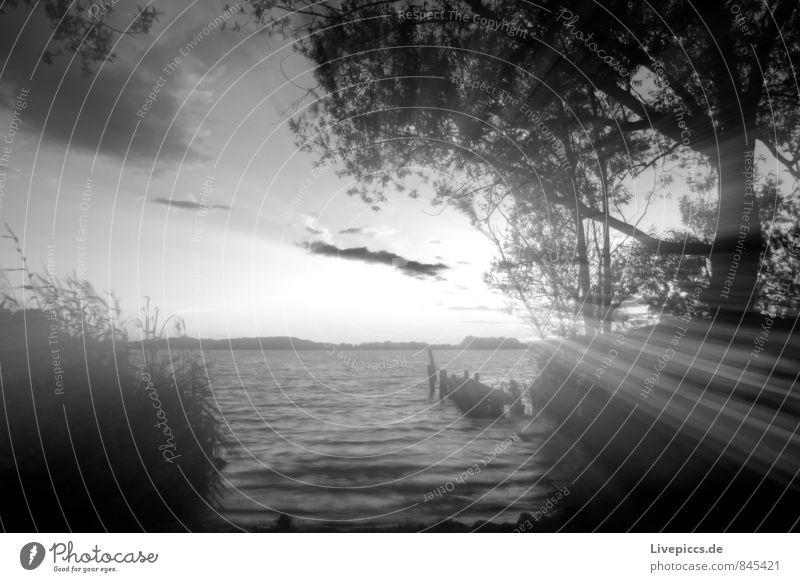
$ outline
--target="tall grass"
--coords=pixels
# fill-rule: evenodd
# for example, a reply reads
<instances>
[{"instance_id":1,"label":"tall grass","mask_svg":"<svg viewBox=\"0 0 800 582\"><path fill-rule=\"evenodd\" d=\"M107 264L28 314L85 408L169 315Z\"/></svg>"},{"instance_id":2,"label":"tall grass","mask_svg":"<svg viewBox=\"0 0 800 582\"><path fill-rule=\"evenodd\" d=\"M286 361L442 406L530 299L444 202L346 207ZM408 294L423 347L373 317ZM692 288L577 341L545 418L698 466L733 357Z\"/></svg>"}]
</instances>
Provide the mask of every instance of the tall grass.
<instances>
[{"instance_id":1,"label":"tall grass","mask_svg":"<svg viewBox=\"0 0 800 582\"><path fill-rule=\"evenodd\" d=\"M4 291L0 310L0 481L4 484L0 502L0 528L6 531L164 531L195 529L215 516L222 492L220 472L224 465L225 434L217 412L204 366L188 353L170 357L144 348L140 354L119 324L119 306L74 277L59 279L30 273L22 256L24 285Z\"/></svg>"}]
</instances>

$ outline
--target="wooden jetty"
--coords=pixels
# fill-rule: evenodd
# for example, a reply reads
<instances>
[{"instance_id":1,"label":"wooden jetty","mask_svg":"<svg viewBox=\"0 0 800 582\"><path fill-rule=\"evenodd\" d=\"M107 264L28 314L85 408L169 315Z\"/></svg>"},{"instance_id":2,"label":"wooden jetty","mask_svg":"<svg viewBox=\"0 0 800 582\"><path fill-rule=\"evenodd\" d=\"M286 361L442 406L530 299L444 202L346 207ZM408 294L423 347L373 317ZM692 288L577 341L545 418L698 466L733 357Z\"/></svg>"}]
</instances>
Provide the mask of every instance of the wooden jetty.
<instances>
[{"instance_id":1,"label":"wooden jetty","mask_svg":"<svg viewBox=\"0 0 800 582\"><path fill-rule=\"evenodd\" d=\"M496 418L505 414L505 406L517 406L520 398L481 383L477 373L470 379L469 372L465 370L463 377L448 375L446 369L438 370L439 390L439 400L451 400L467 417ZM436 374L436 367L432 352L429 347L428 351L429 355L428 376L430 390L429 397L435 393L434 386Z\"/></svg>"}]
</instances>

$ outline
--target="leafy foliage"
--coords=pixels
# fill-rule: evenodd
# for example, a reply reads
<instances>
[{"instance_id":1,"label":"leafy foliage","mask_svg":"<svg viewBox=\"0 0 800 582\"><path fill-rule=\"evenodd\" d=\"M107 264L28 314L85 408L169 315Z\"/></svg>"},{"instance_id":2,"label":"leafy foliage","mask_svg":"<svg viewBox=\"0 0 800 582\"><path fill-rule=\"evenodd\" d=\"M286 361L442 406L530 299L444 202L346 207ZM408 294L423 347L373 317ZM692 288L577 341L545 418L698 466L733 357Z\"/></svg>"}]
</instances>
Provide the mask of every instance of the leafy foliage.
<instances>
[{"instance_id":1,"label":"leafy foliage","mask_svg":"<svg viewBox=\"0 0 800 582\"><path fill-rule=\"evenodd\" d=\"M59 0L9 0L0 11L1 14L22 4L32 10L42 9L53 27L53 38L42 55L42 60L49 65L61 55L79 55L86 75L90 73L92 65L101 62L114 60L116 56L112 49L115 42L119 35L147 34L162 13L151 3L144 7L137 7L127 23L121 28L110 23L119 0L78 0L70 2Z\"/></svg>"}]
</instances>

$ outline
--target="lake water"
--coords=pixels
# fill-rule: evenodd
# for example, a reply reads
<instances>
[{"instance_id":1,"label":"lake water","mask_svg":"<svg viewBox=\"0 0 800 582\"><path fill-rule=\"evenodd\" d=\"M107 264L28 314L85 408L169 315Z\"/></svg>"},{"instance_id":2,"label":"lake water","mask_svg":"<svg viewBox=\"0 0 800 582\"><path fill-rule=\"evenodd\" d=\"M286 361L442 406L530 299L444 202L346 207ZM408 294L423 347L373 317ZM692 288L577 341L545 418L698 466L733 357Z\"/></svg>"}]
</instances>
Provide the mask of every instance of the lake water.
<instances>
[{"instance_id":1,"label":"lake water","mask_svg":"<svg viewBox=\"0 0 800 582\"><path fill-rule=\"evenodd\" d=\"M295 522L336 522L340 525L385 525L398 522L428 524L451 518L470 523L476 519L515 522L520 512L536 510L555 486L544 478L546 461L532 454L551 429L542 418L464 419L454 404L430 398L426 376L427 352L365 350L331 354L326 351L206 351L205 358L213 362L210 374L216 399L237 447L224 472L229 488L224 505L227 516L237 523L250 526L273 521L278 512L293 516ZM476 351L439 350L435 353L437 365L454 373L479 372L483 381L491 385L511 378L530 380L537 372L532 353L520 350Z\"/></svg>"}]
</instances>

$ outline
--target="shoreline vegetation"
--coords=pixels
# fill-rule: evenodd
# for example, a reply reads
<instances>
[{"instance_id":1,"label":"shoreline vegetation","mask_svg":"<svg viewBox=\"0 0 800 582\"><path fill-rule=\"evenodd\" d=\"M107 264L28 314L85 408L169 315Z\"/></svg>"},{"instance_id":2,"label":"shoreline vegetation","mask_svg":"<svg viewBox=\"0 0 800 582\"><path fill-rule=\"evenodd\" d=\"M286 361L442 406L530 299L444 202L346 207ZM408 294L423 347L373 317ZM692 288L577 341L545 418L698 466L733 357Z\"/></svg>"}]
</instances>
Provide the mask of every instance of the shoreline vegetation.
<instances>
[{"instance_id":1,"label":"shoreline vegetation","mask_svg":"<svg viewBox=\"0 0 800 582\"><path fill-rule=\"evenodd\" d=\"M563 516L562 531L732 531L740 532L797 530L800 510L795 503L800 490L796 477L796 463L785 461L800 457L800 441L797 436L800 398L793 388L797 374L796 355L800 342L791 319L777 320L771 329L770 342L756 360L750 354L762 333L763 315L744 316L734 325L713 326L707 321L670 318L654 326L621 329L614 333L550 342L551 359L531 387L535 410L543 410L560 425L556 430L563 442L550 457L562 459L550 467L556 473L575 466L581 469Z\"/></svg>"},{"instance_id":2,"label":"shoreline vegetation","mask_svg":"<svg viewBox=\"0 0 800 582\"><path fill-rule=\"evenodd\" d=\"M354 343L331 343L302 339L289 336L254 337L241 337L225 339L192 338L194 337L180 337L155 339L146 341L145 346L150 349L162 350L167 349L192 350L211 349L267 350L318 351L343 350L422 350L426 349L471 350L528 349L530 345L515 338L497 337L483 337L467 336L458 344L432 344L417 341L397 342L393 341ZM132 342L139 345L143 342Z\"/></svg>"},{"instance_id":3,"label":"shoreline vegetation","mask_svg":"<svg viewBox=\"0 0 800 582\"><path fill-rule=\"evenodd\" d=\"M0 296L0 427L0 480L4 489L0 501L0 528L4 531L96 532L193 531L206 516L216 514L222 497L221 473L228 440L216 410L205 367L189 354L180 353L167 357L149 351L140 343L132 343L118 326L119 306L97 293L87 281L29 273L22 255L24 287L6 289ZM150 313L148 304L141 321L144 337L156 338L157 309Z\"/></svg>"}]
</instances>

